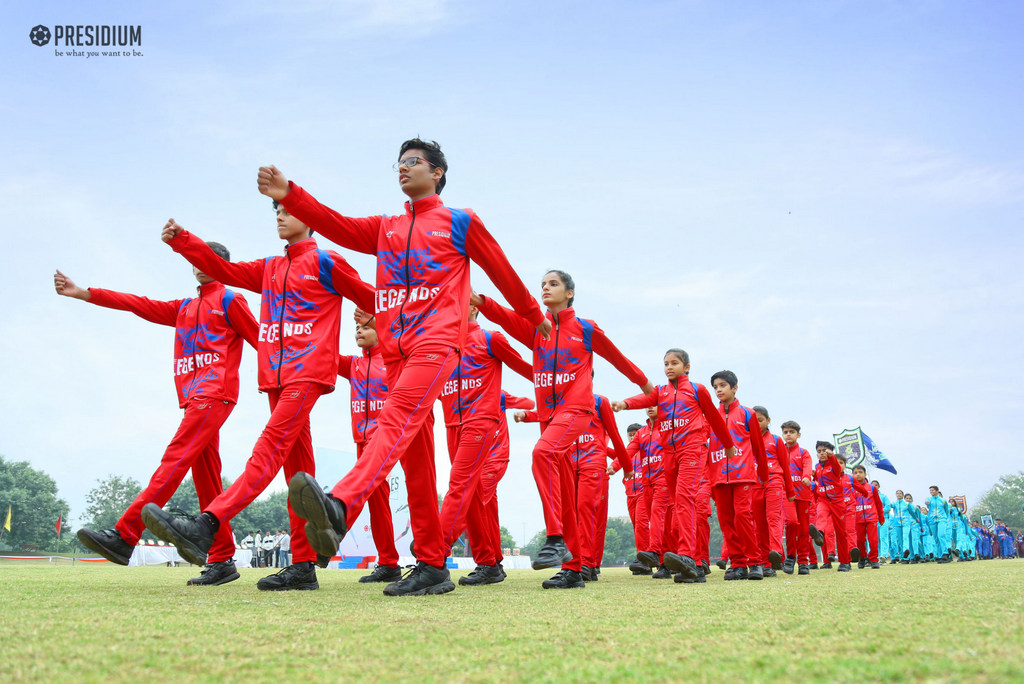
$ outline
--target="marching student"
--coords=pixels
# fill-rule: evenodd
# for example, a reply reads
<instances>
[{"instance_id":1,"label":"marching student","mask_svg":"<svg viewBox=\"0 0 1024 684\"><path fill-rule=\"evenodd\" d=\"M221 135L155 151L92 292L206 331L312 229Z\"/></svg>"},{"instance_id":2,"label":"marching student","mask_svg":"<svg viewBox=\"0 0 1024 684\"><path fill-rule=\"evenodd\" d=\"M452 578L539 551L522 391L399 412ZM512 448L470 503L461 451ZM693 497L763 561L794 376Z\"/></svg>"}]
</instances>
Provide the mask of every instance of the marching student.
<instances>
[{"instance_id":1,"label":"marching student","mask_svg":"<svg viewBox=\"0 0 1024 684\"><path fill-rule=\"evenodd\" d=\"M809 565L817 560L816 553L812 545L809 526L810 522L808 513L813 499L813 493L811 487L813 475L813 463L809 452L797 443L801 435L800 426L796 421L789 420L782 424L782 437L788 452L790 468L788 473L794 490L794 499L785 501L786 525L786 544L787 554L782 570L788 574L792 574L796 565L798 574L803 575L809 574Z\"/></svg>"},{"instance_id":2,"label":"marching student","mask_svg":"<svg viewBox=\"0 0 1024 684\"><path fill-rule=\"evenodd\" d=\"M404 213L396 216L347 217L325 206L273 166L260 168L258 182L259 191L283 203L287 210L342 247L377 256L375 306L378 334L388 372L389 399L378 417L378 432L352 470L326 494L310 473L296 474L289 482L289 505L307 521L313 543L322 553L337 546L369 496L399 460L406 474L417 565L407 577L384 588L388 596L439 594L455 589L445 564L446 550L437 503L433 432L433 405L455 367L467 334L471 261L478 264L520 315L543 338L551 327L498 245L473 211L445 207L439 196L445 185L448 165L439 145L416 138L402 142L395 167L402 192L408 197Z\"/></svg>"},{"instance_id":3,"label":"marching student","mask_svg":"<svg viewBox=\"0 0 1024 684\"><path fill-rule=\"evenodd\" d=\"M815 445L819 461L814 470L815 480L819 497L819 513L823 507L827 517L835 534L835 544L839 563L838 572L849 572L851 559L848 538L846 532L846 504L844 496L843 468L834 452L834 446L826 441L819 440Z\"/></svg>"},{"instance_id":4,"label":"marching student","mask_svg":"<svg viewBox=\"0 0 1024 684\"><path fill-rule=\"evenodd\" d=\"M941 494L937 486L931 485L928 490L930 495L926 502L928 509L927 525L935 544L934 554L938 562L947 563L951 561L951 542L949 506Z\"/></svg>"},{"instance_id":5,"label":"marching student","mask_svg":"<svg viewBox=\"0 0 1024 684\"><path fill-rule=\"evenodd\" d=\"M768 481L762 481L760 487L754 487L752 496L757 549L762 564L764 577L775 577L777 570L782 569L783 549L784 503L795 500L795 493L790 474L789 451L782 438L769 432L770 417L766 408L762 406L756 406L752 409L756 412L766 452L769 471Z\"/></svg>"},{"instance_id":6,"label":"marching student","mask_svg":"<svg viewBox=\"0 0 1024 684\"><path fill-rule=\"evenodd\" d=\"M660 449L656 438L652 436L651 427L653 419L649 418L644 427L637 423L631 424L627 429L628 441L626 445L627 455L631 458L633 465L632 476L624 472L623 483L626 489L627 508L634 531L634 547L639 551L647 550L649 546L650 509L651 505L650 488L647 484L647 468L651 451L656 448ZM633 575L652 575L652 570L648 565L640 560L639 556L628 566ZM609 475L615 474L621 467L617 460L606 468Z\"/></svg>"},{"instance_id":7,"label":"marching student","mask_svg":"<svg viewBox=\"0 0 1024 684\"><path fill-rule=\"evenodd\" d=\"M596 411L592 378L594 352L600 355L647 393L654 389L644 374L616 348L600 327L590 320L577 318L573 305L576 285L570 275L562 271L547 271L542 280L542 301L547 309L546 317L553 330L549 339L534 331L531 321L481 295L474 294L473 302L486 317L499 325L515 338L533 350L534 383L542 435L533 452L533 471L543 505L547 537L532 565L536 569L564 566L561 571L542 585L548 588L563 588L583 586L582 576L574 567L578 561L580 551L574 502L575 498L569 453L578 437L589 425ZM624 469L632 468L631 464L623 451L622 464Z\"/></svg>"},{"instance_id":8,"label":"marching student","mask_svg":"<svg viewBox=\"0 0 1024 684\"><path fill-rule=\"evenodd\" d=\"M338 375L350 381L350 401L353 438L357 448L357 460L363 456L366 446L376 431L378 417L387 397L387 385L386 368L382 358L374 319L358 308L355 313L356 327L355 339L362 355L339 356ZM386 479L374 491L368 499L371 535L377 550L377 565L372 572L359 578L359 583L392 582L401 579L398 551L396 547L390 501L390 485Z\"/></svg>"},{"instance_id":9,"label":"marching student","mask_svg":"<svg viewBox=\"0 0 1024 684\"><path fill-rule=\"evenodd\" d=\"M707 467L707 434L713 430L726 449L734 454L732 439L724 421L716 408L706 387L689 379L691 365L689 354L680 348L668 349L663 358L664 372L669 383L655 387L652 393L633 396L611 404L615 411L630 409L657 407L659 416L657 430L665 465L664 472L656 485L651 519L652 549L661 556L660 560L672 573L679 573L681 582L696 581L703 576L703 568L696 563L701 555L698 543L698 491ZM675 540L664 532L673 519L674 513L674 528L678 536Z\"/></svg>"},{"instance_id":10,"label":"marching student","mask_svg":"<svg viewBox=\"0 0 1024 684\"><path fill-rule=\"evenodd\" d=\"M255 445L242 474L195 519L177 518L151 503L142 510L143 521L156 536L175 545L185 559L201 565L221 524L227 523L261 494L283 467L286 479L298 472L315 470L308 416L319 397L334 390L337 374L341 303L343 297L364 308L373 306L373 291L340 254L319 249L309 227L275 202L278 237L286 242L285 255L241 263L227 262L171 218L164 227L160 238L203 272L226 283L262 294L258 343L258 384L269 400L272 415ZM293 564L275 574L260 579L256 587L262 590L318 589L315 568L318 558L294 509L289 511Z\"/></svg>"},{"instance_id":11,"label":"marching student","mask_svg":"<svg viewBox=\"0 0 1024 684\"><path fill-rule=\"evenodd\" d=\"M186 473L191 469L200 507L209 504L222 490L219 431L235 406L239 390L238 371L244 341L256 347L257 325L245 299L193 266L193 273L198 283L197 296L173 301L155 301L144 297L97 288L81 288L59 270L55 272L54 283L57 294L109 308L129 311L149 322L175 327L174 358L174 378L179 406L184 412L180 425L145 489L135 498L112 529L94 531L85 527L78 529L77 538L87 547L115 564L127 565L145 527L141 513L147 503L164 506L178 488ZM188 585L220 585L237 579L239 575L233 561L234 545L230 525L225 525L216 535L200 576L189 580ZM225 260L230 258L228 250L220 243L210 242L207 246Z\"/></svg>"},{"instance_id":12,"label":"marching student","mask_svg":"<svg viewBox=\"0 0 1024 684\"><path fill-rule=\"evenodd\" d=\"M853 467L854 492L856 507L856 518L857 541L860 557L858 561L858 567L862 569L869 563L872 569L879 569L879 558L878 525L880 521L884 522L884 508L877 487L873 484L867 483L867 475L865 466L859 465Z\"/></svg>"},{"instance_id":13,"label":"marching student","mask_svg":"<svg viewBox=\"0 0 1024 684\"><path fill-rule=\"evenodd\" d=\"M719 521L728 550L730 569L726 574L726 579L763 579L762 566L757 554L752 507L752 488L758 486L758 481L768 481L767 457L756 414L740 404L736 398L738 379L733 371L723 370L712 375L711 383L720 402L719 411L727 426L735 451L731 453L727 443L712 433L707 469L709 480L718 511Z\"/></svg>"}]
</instances>

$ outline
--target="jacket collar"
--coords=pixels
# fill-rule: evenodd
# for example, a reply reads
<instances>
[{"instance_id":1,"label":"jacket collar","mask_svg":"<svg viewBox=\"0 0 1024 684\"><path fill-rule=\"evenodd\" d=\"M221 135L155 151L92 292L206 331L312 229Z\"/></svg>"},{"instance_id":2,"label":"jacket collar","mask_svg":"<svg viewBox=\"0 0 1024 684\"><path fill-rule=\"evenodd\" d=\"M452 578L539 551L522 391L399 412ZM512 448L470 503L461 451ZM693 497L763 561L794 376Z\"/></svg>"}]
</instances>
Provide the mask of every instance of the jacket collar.
<instances>
[{"instance_id":1,"label":"jacket collar","mask_svg":"<svg viewBox=\"0 0 1024 684\"><path fill-rule=\"evenodd\" d=\"M574 307L568 307L555 314L553 314L550 309L546 309L546 316L554 322L561 324L571 320L575 317Z\"/></svg>"},{"instance_id":2,"label":"jacket collar","mask_svg":"<svg viewBox=\"0 0 1024 684\"><path fill-rule=\"evenodd\" d=\"M409 201L405 201L405 209L407 216L414 213L418 214L444 205L437 193L413 202Z\"/></svg>"},{"instance_id":3,"label":"jacket collar","mask_svg":"<svg viewBox=\"0 0 1024 684\"><path fill-rule=\"evenodd\" d=\"M208 297L224 286L219 281L213 281L208 283L198 285L197 292L201 297Z\"/></svg>"},{"instance_id":4,"label":"jacket collar","mask_svg":"<svg viewBox=\"0 0 1024 684\"><path fill-rule=\"evenodd\" d=\"M285 245L285 253L289 256L293 258L310 251L317 249L317 243L313 237L308 238L303 240L289 245Z\"/></svg>"}]
</instances>

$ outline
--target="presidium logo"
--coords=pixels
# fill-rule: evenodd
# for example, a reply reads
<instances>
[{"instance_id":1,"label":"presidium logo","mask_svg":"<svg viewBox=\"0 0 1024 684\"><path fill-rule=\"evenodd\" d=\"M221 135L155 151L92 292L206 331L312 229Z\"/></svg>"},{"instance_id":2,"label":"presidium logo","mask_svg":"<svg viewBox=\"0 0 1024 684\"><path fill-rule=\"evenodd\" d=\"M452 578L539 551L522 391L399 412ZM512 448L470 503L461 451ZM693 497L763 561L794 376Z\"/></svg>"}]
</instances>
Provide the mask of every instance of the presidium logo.
<instances>
[{"instance_id":1,"label":"presidium logo","mask_svg":"<svg viewBox=\"0 0 1024 684\"><path fill-rule=\"evenodd\" d=\"M64 46L65 50L54 49L55 56L92 57L120 57L143 56L142 52L133 48L142 46L142 29L140 25L55 25L52 30L48 27L40 24L32 28L29 33L30 42L39 47L47 46L52 41L55 48ZM80 50L75 48L94 48L90 50Z\"/></svg>"}]
</instances>

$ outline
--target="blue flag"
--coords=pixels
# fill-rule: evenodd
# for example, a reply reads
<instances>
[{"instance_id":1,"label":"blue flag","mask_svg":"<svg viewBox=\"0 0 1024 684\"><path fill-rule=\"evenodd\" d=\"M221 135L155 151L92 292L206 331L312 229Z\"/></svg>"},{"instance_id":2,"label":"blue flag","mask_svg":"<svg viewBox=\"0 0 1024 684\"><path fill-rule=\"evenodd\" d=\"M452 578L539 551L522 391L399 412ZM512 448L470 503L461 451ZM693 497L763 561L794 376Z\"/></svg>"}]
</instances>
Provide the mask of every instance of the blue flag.
<instances>
[{"instance_id":1,"label":"blue flag","mask_svg":"<svg viewBox=\"0 0 1024 684\"><path fill-rule=\"evenodd\" d=\"M895 468L863 430L860 430L866 454L866 459L869 464L875 467L885 470L894 474L898 474Z\"/></svg>"}]
</instances>

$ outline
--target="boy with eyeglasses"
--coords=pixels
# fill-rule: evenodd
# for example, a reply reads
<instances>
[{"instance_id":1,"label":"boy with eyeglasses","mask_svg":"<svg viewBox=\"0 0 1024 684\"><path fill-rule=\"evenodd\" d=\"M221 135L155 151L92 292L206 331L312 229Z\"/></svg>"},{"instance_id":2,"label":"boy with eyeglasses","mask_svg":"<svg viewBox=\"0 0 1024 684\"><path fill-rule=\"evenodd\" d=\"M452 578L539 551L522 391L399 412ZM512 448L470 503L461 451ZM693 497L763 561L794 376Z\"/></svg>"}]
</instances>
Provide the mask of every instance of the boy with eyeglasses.
<instances>
[{"instance_id":1,"label":"boy with eyeglasses","mask_svg":"<svg viewBox=\"0 0 1024 684\"><path fill-rule=\"evenodd\" d=\"M340 246L377 256L375 304L377 328L388 373L389 397L378 418L378 431L353 469L326 494L310 474L298 473L289 483L289 503L304 520L313 545L322 552L335 549L373 490L400 460L407 477L409 504L418 563L405 579L388 585L383 593L394 596L446 593L455 588L445 564L446 552L437 503L433 431L433 405L457 363L467 335L471 261L478 263L517 312L547 337L551 328L537 304L479 218L472 211L445 207L438 196L446 182L448 165L438 143L413 138L402 143L396 168L402 192L409 198L404 213L396 216L347 217L326 207L272 166L259 169L258 190L282 203L288 211Z\"/></svg>"}]
</instances>

